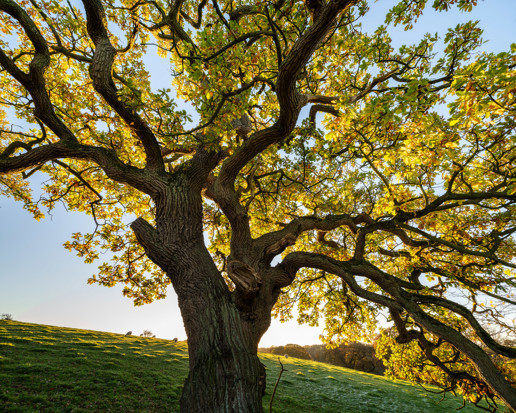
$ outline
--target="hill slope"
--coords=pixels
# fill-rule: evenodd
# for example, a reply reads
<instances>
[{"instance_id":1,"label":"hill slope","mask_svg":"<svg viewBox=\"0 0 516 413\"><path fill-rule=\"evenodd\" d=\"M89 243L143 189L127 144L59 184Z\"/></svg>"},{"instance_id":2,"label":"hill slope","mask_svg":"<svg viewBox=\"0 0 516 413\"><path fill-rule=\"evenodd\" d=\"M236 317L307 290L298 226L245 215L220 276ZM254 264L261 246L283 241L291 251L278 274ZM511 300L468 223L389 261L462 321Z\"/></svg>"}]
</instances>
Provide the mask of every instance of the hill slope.
<instances>
[{"instance_id":1,"label":"hill slope","mask_svg":"<svg viewBox=\"0 0 516 413\"><path fill-rule=\"evenodd\" d=\"M7 321L0 321L0 411L17 412L92 412L96 411L135 412L177 412L182 385L188 371L187 343L124 335ZM311 412L326 413L344 412L435 413L452 412L463 404L461 399L448 396L441 402L442 396L430 393L404 382L395 382L384 378L339 367L298 359L281 357L287 371L283 373L273 404L274 412ZM262 362L267 366L268 384L264 405L266 411L280 369L277 356L261 354ZM480 412L469 406L460 412Z\"/></svg>"}]
</instances>

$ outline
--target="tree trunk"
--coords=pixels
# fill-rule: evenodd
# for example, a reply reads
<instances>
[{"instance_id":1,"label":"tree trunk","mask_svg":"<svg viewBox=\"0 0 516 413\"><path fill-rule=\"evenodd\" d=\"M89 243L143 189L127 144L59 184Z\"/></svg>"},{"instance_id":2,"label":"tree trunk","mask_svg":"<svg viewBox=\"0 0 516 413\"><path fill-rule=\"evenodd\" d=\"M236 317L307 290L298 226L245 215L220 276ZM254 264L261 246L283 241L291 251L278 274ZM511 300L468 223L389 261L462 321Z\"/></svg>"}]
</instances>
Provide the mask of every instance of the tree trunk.
<instances>
[{"instance_id":1,"label":"tree trunk","mask_svg":"<svg viewBox=\"0 0 516 413\"><path fill-rule=\"evenodd\" d=\"M178 299L188 338L189 362L190 368L189 375L185 383L180 403L181 411L186 413L223 412L253 413L262 411L262 398L265 387L265 370L257 355L257 344L254 333L247 329L248 324L243 322L231 295L205 247L201 242L194 248L189 248L182 256L180 273L171 274Z\"/></svg>"},{"instance_id":2,"label":"tree trunk","mask_svg":"<svg viewBox=\"0 0 516 413\"><path fill-rule=\"evenodd\" d=\"M202 228L202 209L201 186L192 181L193 174L189 176L178 173L173 181L168 181L154 197L156 208L156 229L142 219L137 219L131 226L150 259L162 268L171 280L176 293L188 339L189 363L189 374L184 386L180 404L182 413L251 413L262 412L262 398L265 387L265 370L257 355L258 342L263 332L263 326L268 324L262 314L252 318L242 314L235 302L235 294L229 290L205 245Z\"/></svg>"}]
</instances>

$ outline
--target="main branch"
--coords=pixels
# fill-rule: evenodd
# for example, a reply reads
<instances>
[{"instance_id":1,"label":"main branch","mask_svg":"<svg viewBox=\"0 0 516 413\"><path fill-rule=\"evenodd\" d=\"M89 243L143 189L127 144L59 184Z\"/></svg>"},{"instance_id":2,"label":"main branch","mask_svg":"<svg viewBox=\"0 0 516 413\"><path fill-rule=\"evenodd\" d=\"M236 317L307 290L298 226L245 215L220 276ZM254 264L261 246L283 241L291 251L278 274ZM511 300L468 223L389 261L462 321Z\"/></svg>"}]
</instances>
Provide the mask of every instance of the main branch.
<instances>
[{"instance_id":1,"label":"main branch","mask_svg":"<svg viewBox=\"0 0 516 413\"><path fill-rule=\"evenodd\" d=\"M150 128L140 116L130 107L124 103L118 98L116 88L111 75L113 63L116 53L115 49L111 43L109 37L106 27L106 19L104 10L100 0L84 0L83 2L86 12L88 33L95 45L95 50L93 60L90 66L90 75L92 79L94 88L118 114L141 141L145 151L147 159L147 167L156 170L164 171L164 165L161 154L161 149L156 138Z\"/></svg>"}]
</instances>

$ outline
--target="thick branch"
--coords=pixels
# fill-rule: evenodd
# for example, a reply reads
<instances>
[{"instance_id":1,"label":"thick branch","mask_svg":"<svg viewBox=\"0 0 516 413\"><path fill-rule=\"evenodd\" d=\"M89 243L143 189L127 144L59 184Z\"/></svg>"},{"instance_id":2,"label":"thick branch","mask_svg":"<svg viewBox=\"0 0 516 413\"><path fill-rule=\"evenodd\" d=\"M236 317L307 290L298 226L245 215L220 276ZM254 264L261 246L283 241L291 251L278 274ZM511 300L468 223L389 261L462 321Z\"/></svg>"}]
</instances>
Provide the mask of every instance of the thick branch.
<instances>
[{"instance_id":1,"label":"thick branch","mask_svg":"<svg viewBox=\"0 0 516 413\"><path fill-rule=\"evenodd\" d=\"M293 280L297 272L303 267L319 269L335 275L343 279L350 288L357 296L384 306L400 311L403 308L396 301L386 296L371 292L361 287L356 281L353 276L360 265L352 261L346 262L341 262L324 255L320 254L305 252L294 252L287 255L283 260L276 268L277 272L275 273L274 284L279 288L288 286Z\"/></svg>"},{"instance_id":2,"label":"thick branch","mask_svg":"<svg viewBox=\"0 0 516 413\"><path fill-rule=\"evenodd\" d=\"M203 10L206 4L207 4L207 0L202 0L199 4L197 8L197 20L193 20L190 16L183 11L181 10L180 12L183 17L187 20L189 24L191 24L194 28L199 29L201 25L202 19Z\"/></svg>"},{"instance_id":3,"label":"thick branch","mask_svg":"<svg viewBox=\"0 0 516 413\"><path fill-rule=\"evenodd\" d=\"M0 0L0 10L5 11L18 21L34 46L35 54L30 64L28 74L19 69L7 55L0 50L0 63L32 96L35 109L33 114L54 132L61 142L40 146L35 148L31 147L38 141L10 146L0 155L0 174L24 171L38 167L47 162L64 158L89 160L99 165L110 178L118 182L130 185L148 194L154 193L157 189L154 183L138 169L124 164L117 157L115 152L102 148L85 145L80 145L72 132L55 113L45 86L44 72L50 61L50 56L46 41L35 24L23 9L11 0ZM28 151L16 156L11 156L18 147L22 147Z\"/></svg>"},{"instance_id":4,"label":"thick branch","mask_svg":"<svg viewBox=\"0 0 516 413\"><path fill-rule=\"evenodd\" d=\"M428 314L416 303L422 299L419 295L406 293L401 287L400 280L396 279L388 274L382 272L369 264L352 260L344 262L337 261L324 255L304 252L296 252L287 255L279 267L278 275L282 275L275 280L278 286L287 285L293 280L297 271L302 267L317 268L341 277L349 286L357 296L385 306L396 311L406 310L415 322L428 331L447 341L458 349L470 359L480 376L495 393L499 395L506 404L512 408L516 408L516 391L495 366L488 355L482 349L459 332ZM393 299L362 289L354 280L353 275L361 275L370 279L382 288ZM453 311L457 310L450 301L447 307Z\"/></svg>"},{"instance_id":5,"label":"thick branch","mask_svg":"<svg viewBox=\"0 0 516 413\"><path fill-rule=\"evenodd\" d=\"M358 229L356 225L362 222L362 217L352 217L346 214L340 215L329 215L323 218L313 217L302 217L291 221L290 223L280 230L263 235L255 240L255 248L262 251L265 255L266 260L270 261L277 255L283 252L289 246L294 244L299 236L304 232L312 230L325 231L329 231L344 225L350 228L352 232L356 233Z\"/></svg>"},{"instance_id":6,"label":"thick branch","mask_svg":"<svg viewBox=\"0 0 516 413\"><path fill-rule=\"evenodd\" d=\"M436 305L450 310L464 317L480 338L490 349L499 354L511 358L516 358L516 348L507 347L497 343L481 325L467 308L457 303L440 297L424 295L414 295L414 299L419 303Z\"/></svg>"},{"instance_id":7,"label":"thick branch","mask_svg":"<svg viewBox=\"0 0 516 413\"><path fill-rule=\"evenodd\" d=\"M512 409L516 409L516 391L495 366L490 358L484 350L456 330L437 320L424 312L414 301L400 297L399 301L418 325L439 337L443 338L467 356L471 360L480 376L492 390L495 393Z\"/></svg>"},{"instance_id":8,"label":"thick branch","mask_svg":"<svg viewBox=\"0 0 516 413\"><path fill-rule=\"evenodd\" d=\"M286 138L295 126L301 108L308 102L308 98L297 91L296 83L301 72L315 51L334 27L340 14L346 9L355 4L356 0L335 0L328 3L315 23L296 41L288 55L283 61L279 69L276 90L280 111L278 119L274 125L269 128L255 133L224 162L219 177L222 184L233 183L240 170L253 158L269 146Z\"/></svg>"},{"instance_id":9,"label":"thick branch","mask_svg":"<svg viewBox=\"0 0 516 413\"><path fill-rule=\"evenodd\" d=\"M158 191L158 183L155 177L151 178L138 168L123 164L117 157L115 153L104 148L100 148L64 141L35 148L16 156L10 157L0 156L0 174L4 174L16 172L22 172L39 166L47 162L60 159L78 159L89 160L95 163L101 167L108 177L118 182L130 185L143 192L152 195Z\"/></svg>"},{"instance_id":10,"label":"thick branch","mask_svg":"<svg viewBox=\"0 0 516 413\"><path fill-rule=\"evenodd\" d=\"M188 170L192 185L200 192L205 185L209 175L218 164L227 154L223 151L215 151L207 150L203 147L199 147L192 158L192 160Z\"/></svg>"},{"instance_id":11,"label":"thick branch","mask_svg":"<svg viewBox=\"0 0 516 413\"><path fill-rule=\"evenodd\" d=\"M194 43L188 34L178 22L178 18L182 4L184 0L175 1L168 14L164 15L164 11L159 7L160 12L163 16L162 20L148 29L155 34L160 38L165 39L176 41L178 39L186 42L194 46ZM162 32L161 29L167 25L172 34L168 35ZM199 19L201 19L203 15L199 15ZM202 13L202 7L200 12Z\"/></svg>"},{"instance_id":12,"label":"thick branch","mask_svg":"<svg viewBox=\"0 0 516 413\"><path fill-rule=\"evenodd\" d=\"M234 186L234 182L240 170L256 156L269 146L286 138L295 127L301 109L307 102L307 97L298 93L296 85L298 76L315 51L332 30L340 14L347 8L352 6L357 0L335 0L328 3L315 23L296 41L289 54L282 62L279 71L276 86L276 92L280 109L278 120L270 127L252 134L222 165L219 175L215 183L213 193L217 202L231 222L234 237L247 244L251 238L247 214L240 204ZM236 246L236 242L232 238L232 246Z\"/></svg>"},{"instance_id":13,"label":"thick branch","mask_svg":"<svg viewBox=\"0 0 516 413\"><path fill-rule=\"evenodd\" d=\"M165 272L169 269L163 266L163 264L169 262L167 253L163 248L163 244L160 239L158 233L155 228L142 218L138 218L130 224L131 227L138 241L144 249L147 256L157 265L161 267Z\"/></svg>"},{"instance_id":14,"label":"thick branch","mask_svg":"<svg viewBox=\"0 0 516 413\"><path fill-rule=\"evenodd\" d=\"M319 104L315 104L310 108L309 117L309 121L310 125L314 128L316 127L316 116L318 112L321 112L328 113L334 116L339 116L340 112L332 106L328 105Z\"/></svg>"},{"instance_id":15,"label":"thick branch","mask_svg":"<svg viewBox=\"0 0 516 413\"><path fill-rule=\"evenodd\" d=\"M257 294L262 283L262 280L259 274L248 265L239 261L234 260L228 263L228 275L235 285L236 289L246 297L251 297Z\"/></svg>"},{"instance_id":16,"label":"thick branch","mask_svg":"<svg viewBox=\"0 0 516 413\"><path fill-rule=\"evenodd\" d=\"M156 138L149 127L138 114L133 111L129 106L119 100L117 95L117 91L111 75L113 63L116 52L109 39L108 33L105 24L105 16L103 7L100 0L83 0L86 12L88 33L95 45L95 50L93 60L90 66L90 75L92 79L94 87L106 101L121 117L141 141L145 151L147 159L147 166L153 169L164 170L164 164L162 160L160 147Z\"/></svg>"}]
</instances>

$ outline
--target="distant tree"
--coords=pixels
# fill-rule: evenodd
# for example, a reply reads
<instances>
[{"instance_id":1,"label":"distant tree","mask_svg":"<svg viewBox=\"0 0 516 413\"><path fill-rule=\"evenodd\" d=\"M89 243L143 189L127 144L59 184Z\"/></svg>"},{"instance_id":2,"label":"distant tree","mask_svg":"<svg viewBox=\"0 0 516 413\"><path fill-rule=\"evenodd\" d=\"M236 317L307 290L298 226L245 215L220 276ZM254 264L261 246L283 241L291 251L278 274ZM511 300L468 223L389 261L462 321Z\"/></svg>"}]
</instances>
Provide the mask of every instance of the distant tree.
<instances>
[{"instance_id":1,"label":"distant tree","mask_svg":"<svg viewBox=\"0 0 516 413\"><path fill-rule=\"evenodd\" d=\"M2 320L12 321L13 319L12 315L7 313L5 313L1 315L0 318Z\"/></svg>"},{"instance_id":2,"label":"distant tree","mask_svg":"<svg viewBox=\"0 0 516 413\"><path fill-rule=\"evenodd\" d=\"M1 112L0 174L1 192L22 201L37 219L43 216L38 207L64 202L68 209L90 213L96 225L91 234L75 233L66 246L91 263L106 249L115 257L88 281L108 286L124 283L124 294L141 304L162 298L171 282L177 295L188 338L190 371L181 398L182 412L260 412L265 385L265 370L257 356L258 342L270 325L271 314L288 319L296 299L301 321L311 323L324 318L327 342L371 339L376 332L377 316L388 314L396 329L396 343L417 343L426 362L440 368L457 388L500 399L516 410L516 390L484 349L514 360L516 349L499 342L482 326L488 323L503 326L509 335L515 332L507 317L515 302L516 165L515 114L516 72L513 50L498 54L478 53L482 33L475 23L463 23L448 31L438 57L432 49L438 38L428 35L413 44L394 49L388 31L395 23L410 28L422 12L427 0L404 0L394 4L383 25L370 35L358 25L370 6L374 14L377 3L364 0L281 1L178 0L171 2L139 0L84 0L81 7L67 1L0 0L0 66L1 103L31 125L24 129L9 124ZM145 63L153 49L168 60L161 73L172 71L173 91L152 89ZM37 172L48 175L41 201L33 203L27 178ZM469 11L477 0L435 0L432 7L443 11L454 5ZM128 230L125 217L137 217ZM178 108L176 96L190 105Z\"/></svg>"},{"instance_id":3,"label":"distant tree","mask_svg":"<svg viewBox=\"0 0 516 413\"><path fill-rule=\"evenodd\" d=\"M153 335L152 331L148 330L144 330L142 334L143 337L152 337Z\"/></svg>"},{"instance_id":4,"label":"distant tree","mask_svg":"<svg viewBox=\"0 0 516 413\"><path fill-rule=\"evenodd\" d=\"M385 368L381 360L376 357L374 345L362 343L343 343L338 346L333 348L329 348L323 345L315 345L305 346L306 350L314 361L323 362L376 374L381 375L385 372Z\"/></svg>"},{"instance_id":5,"label":"distant tree","mask_svg":"<svg viewBox=\"0 0 516 413\"><path fill-rule=\"evenodd\" d=\"M286 355L302 359L311 360L311 356L306 349L299 345L293 344L288 344L284 346L275 346L270 349L270 353L277 355Z\"/></svg>"}]
</instances>

